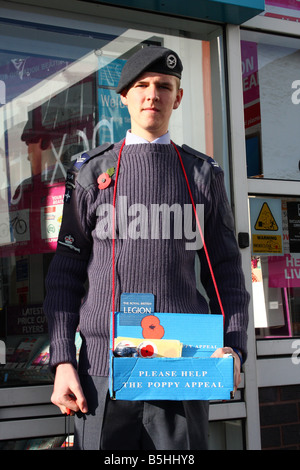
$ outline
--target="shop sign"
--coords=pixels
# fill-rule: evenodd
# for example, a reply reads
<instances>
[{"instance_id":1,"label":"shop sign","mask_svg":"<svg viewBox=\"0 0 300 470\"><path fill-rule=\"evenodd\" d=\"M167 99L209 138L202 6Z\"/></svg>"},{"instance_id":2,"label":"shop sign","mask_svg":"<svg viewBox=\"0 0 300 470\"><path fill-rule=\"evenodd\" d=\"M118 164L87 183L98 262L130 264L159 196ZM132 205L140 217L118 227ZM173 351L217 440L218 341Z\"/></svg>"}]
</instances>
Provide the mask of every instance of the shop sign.
<instances>
[{"instance_id":1,"label":"shop sign","mask_svg":"<svg viewBox=\"0 0 300 470\"><path fill-rule=\"evenodd\" d=\"M41 305L25 305L23 306L9 306L7 312L7 335L29 335L44 334L48 332L47 320Z\"/></svg>"},{"instance_id":2,"label":"shop sign","mask_svg":"<svg viewBox=\"0 0 300 470\"><path fill-rule=\"evenodd\" d=\"M70 61L58 59L50 59L46 57L38 57L34 55L28 57L28 54L23 54L22 52L18 52L18 58L16 58L14 53L9 54L6 50L7 59L0 65L0 104L4 104L25 93L31 88L39 83L43 80L47 79L70 65Z\"/></svg>"},{"instance_id":3,"label":"shop sign","mask_svg":"<svg viewBox=\"0 0 300 470\"><path fill-rule=\"evenodd\" d=\"M300 287L300 256L296 257L291 255L286 255L284 256L272 256L268 258L269 282L269 287L278 288L293 288Z\"/></svg>"},{"instance_id":4,"label":"shop sign","mask_svg":"<svg viewBox=\"0 0 300 470\"><path fill-rule=\"evenodd\" d=\"M264 16L280 19L299 22L300 20L300 5L299 0L265 0L265 9Z\"/></svg>"},{"instance_id":5,"label":"shop sign","mask_svg":"<svg viewBox=\"0 0 300 470\"><path fill-rule=\"evenodd\" d=\"M281 255L283 252L282 239L283 241L282 226L281 201L280 199L273 199L251 198L250 201L251 228L252 238L252 254L256 256L259 255L268 255L274 254Z\"/></svg>"},{"instance_id":6,"label":"shop sign","mask_svg":"<svg viewBox=\"0 0 300 470\"><path fill-rule=\"evenodd\" d=\"M241 41L242 70L243 88L244 111L245 119L245 128L248 129L260 123L261 119L260 112L258 72L257 42Z\"/></svg>"}]
</instances>

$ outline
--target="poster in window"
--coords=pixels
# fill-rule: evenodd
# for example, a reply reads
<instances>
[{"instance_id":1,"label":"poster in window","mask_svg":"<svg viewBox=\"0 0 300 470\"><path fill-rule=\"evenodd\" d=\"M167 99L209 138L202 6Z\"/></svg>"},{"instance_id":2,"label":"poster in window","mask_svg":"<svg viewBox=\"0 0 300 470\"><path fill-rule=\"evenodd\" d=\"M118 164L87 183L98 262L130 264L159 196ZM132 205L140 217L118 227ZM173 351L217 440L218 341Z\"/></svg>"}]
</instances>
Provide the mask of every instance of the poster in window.
<instances>
[{"instance_id":1,"label":"poster in window","mask_svg":"<svg viewBox=\"0 0 300 470\"><path fill-rule=\"evenodd\" d=\"M288 219L289 239L289 243L290 253L300 253L300 202L290 201L292 202L287 202L287 215Z\"/></svg>"},{"instance_id":2,"label":"poster in window","mask_svg":"<svg viewBox=\"0 0 300 470\"><path fill-rule=\"evenodd\" d=\"M252 239L252 253L254 256L263 255L283 255L283 234L282 223L281 200L273 198L250 198L251 233Z\"/></svg>"},{"instance_id":3,"label":"poster in window","mask_svg":"<svg viewBox=\"0 0 300 470\"><path fill-rule=\"evenodd\" d=\"M291 21L300 21L300 5L299 0L265 0L265 12L262 14L265 16L284 20Z\"/></svg>"},{"instance_id":4,"label":"poster in window","mask_svg":"<svg viewBox=\"0 0 300 470\"><path fill-rule=\"evenodd\" d=\"M268 259L269 285L270 288L295 288L300 287L300 257L289 255L284 255L283 257L279 256L270 256Z\"/></svg>"}]
</instances>

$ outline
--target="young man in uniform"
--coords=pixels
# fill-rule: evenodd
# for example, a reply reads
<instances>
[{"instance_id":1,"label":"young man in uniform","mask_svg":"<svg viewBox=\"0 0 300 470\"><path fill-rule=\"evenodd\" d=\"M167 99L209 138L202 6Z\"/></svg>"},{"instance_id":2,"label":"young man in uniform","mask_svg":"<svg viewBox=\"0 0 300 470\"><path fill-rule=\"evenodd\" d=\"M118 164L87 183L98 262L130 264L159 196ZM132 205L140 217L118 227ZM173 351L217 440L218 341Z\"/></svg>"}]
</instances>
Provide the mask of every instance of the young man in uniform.
<instances>
[{"instance_id":1,"label":"young man in uniform","mask_svg":"<svg viewBox=\"0 0 300 470\"><path fill-rule=\"evenodd\" d=\"M247 353L246 346L249 296L245 289L238 247L234 236L233 219L223 183L223 172L214 161L187 147L177 147L171 142L168 130L171 113L180 106L183 94L180 84L182 62L175 52L162 47L145 47L132 56L124 66L117 89L131 116L131 130L127 132L125 143L107 144L82 155L67 177L64 214L56 253L47 275L47 294L44 306L48 318L51 343L51 365L56 371L52 400L65 414L68 409L75 414L75 448L113 450L121 449L172 450L207 449L208 403L204 401L161 401L143 402L111 400L108 396L109 350L109 332L112 292L112 235L100 215L103 204L112 204L116 177L115 170L120 159L117 187L117 197L125 197L129 208L138 203L150 210L151 204L180 204L182 208L191 202L177 152L179 151L189 180L195 203L204 205L205 240L225 312L224 347L213 354L219 358L226 353L232 353L236 360L236 388L239 382L240 361L245 360ZM121 293L154 293L156 312L208 313L209 308L206 301L196 288L194 264L196 253L200 258L202 283L210 300L211 312L219 313L220 309L203 249L187 250L185 238L151 238L151 229L147 232L149 237L123 236L117 217L114 261L116 272L115 292L116 312ZM82 341L79 363L77 368L74 334L79 325ZM88 278L88 288L86 292L84 286Z\"/></svg>"}]
</instances>

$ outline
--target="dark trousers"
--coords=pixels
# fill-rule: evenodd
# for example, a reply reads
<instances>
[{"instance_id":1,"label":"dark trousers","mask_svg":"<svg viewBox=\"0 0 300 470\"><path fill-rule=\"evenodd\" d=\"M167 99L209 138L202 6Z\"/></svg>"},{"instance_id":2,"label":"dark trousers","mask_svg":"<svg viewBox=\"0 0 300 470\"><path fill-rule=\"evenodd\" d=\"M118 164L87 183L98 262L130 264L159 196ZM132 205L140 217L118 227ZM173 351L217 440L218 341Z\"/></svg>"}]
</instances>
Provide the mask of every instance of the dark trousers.
<instances>
[{"instance_id":1,"label":"dark trousers","mask_svg":"<svg viewBox=\"0 0 300 470\"><path fill-rule=\"evenodd\" d=\"M87 414L83 415L79 413L75 418L74 449L87 450L206 450L208 435L208 402L202 401L133 401L111 400L108 395L108 380L104 377L81 376L81 383L88 405L89 410Z\"/></svg>"}]
</instances>

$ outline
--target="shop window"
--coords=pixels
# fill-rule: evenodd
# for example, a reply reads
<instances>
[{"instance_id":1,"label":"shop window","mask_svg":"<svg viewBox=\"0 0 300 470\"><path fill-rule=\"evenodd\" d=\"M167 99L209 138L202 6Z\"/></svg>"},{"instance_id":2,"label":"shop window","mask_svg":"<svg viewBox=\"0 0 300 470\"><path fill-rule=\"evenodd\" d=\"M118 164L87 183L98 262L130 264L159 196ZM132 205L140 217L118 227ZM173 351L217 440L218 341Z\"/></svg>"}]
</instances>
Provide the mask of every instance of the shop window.
<instances>
[{"instance_id":1,"label":"shop window","mask_svg":"<svg viewBox=\"0 0 300 470\"><path fill-rule=\"evenodd\" d=\"M97 70L89 74L72 71L84 53L88 53L96 43L99 48L115 37L102 36L76 39L65 32L52 33L49 29L28 28L2 23L1 28L2 43L10 46L0 52L0 81L2 88L0 115L0 176L1 185L0 192L0 336L4 351L1 358L0 377L0 386L13 386L52 382L53 378L48 368L49 356L49 347L47 322L42 307L45 294L44 279L55 249L62 216L66 172L73 160L96 141L94 128L99 110L97 103ZM80 345L79 332L77 338ZM71 36L73 42L70 48Z\"/></svg>"},{"instance_id":2,"label":"shop window","mask_svg":"<svg viewBox=\"0 0 300 470\"><path fill-rule=\"evenodd\" d=\"M200 37L201 23L195 38L191 32L177 31L152 31L142 26L137 30L112 26L112 22L97 26L98 33L86 32L86 27L77 32L55 27L7 22L1 23L0 80L0 342L0 387L4 387L53 382L48 368L49 346L46 321L42 306L45 294L44 280L55 249L62 216L66 171L82 153L103 143L121 140L129 126L129 116L115 91L122 67L129 56L140 47L158 43L177 50L185 66L182 83L185 92L183 103L172 118L170 133L179 145L186 143L214 157L224 167L227 185L229 181L227 150L226 109L223 86L222 28L213 24L205 26ZM80 347L80 331L78 333L76 346Z\"/></svg>"},{"instance_id":3,"label":"shop window","mask_svg":"<svg viewBox=\"0 0 300 470\"><path fill-rule=\"evenodd\" d=\"M300 335L299 313L300 293L300 198L290 196L277 196L276 181L283 180L280 184L285 184L288 192L288 186L284 181L300 181L299 137L300 117L300 83L299 78L300 40L292 37L241 30L241 45L247 172L247 177L274 180L272 194L249 197L251 230L252 270L252 282L254 317L257 338L288 338Z\"/></svg>"},{"instance_id":4,"label":"shop window","mask_svg":"<svg viewBox=\"0 0 300 470\"><path fill-rule=\"evenodd\" d=\"M245 126L247 165L247 178L259 178L289 180L300 180L299 132L300 124L300 79L299 74L300 52L300 39L272 35L242 30L241 35L242 68Z\"/></svg>"},{"instance_id":5,"label":"shop window","mask_svg":"<svg viewBox=\"0 0 300 470\"><path fill-rule=\"evenodd\" d=\"M300 336L300 198L258 197L250 197L251 240L252 252L252 283L254 314L256 333L258 337L289 337Z\"/></svg>"}]
</instances>

